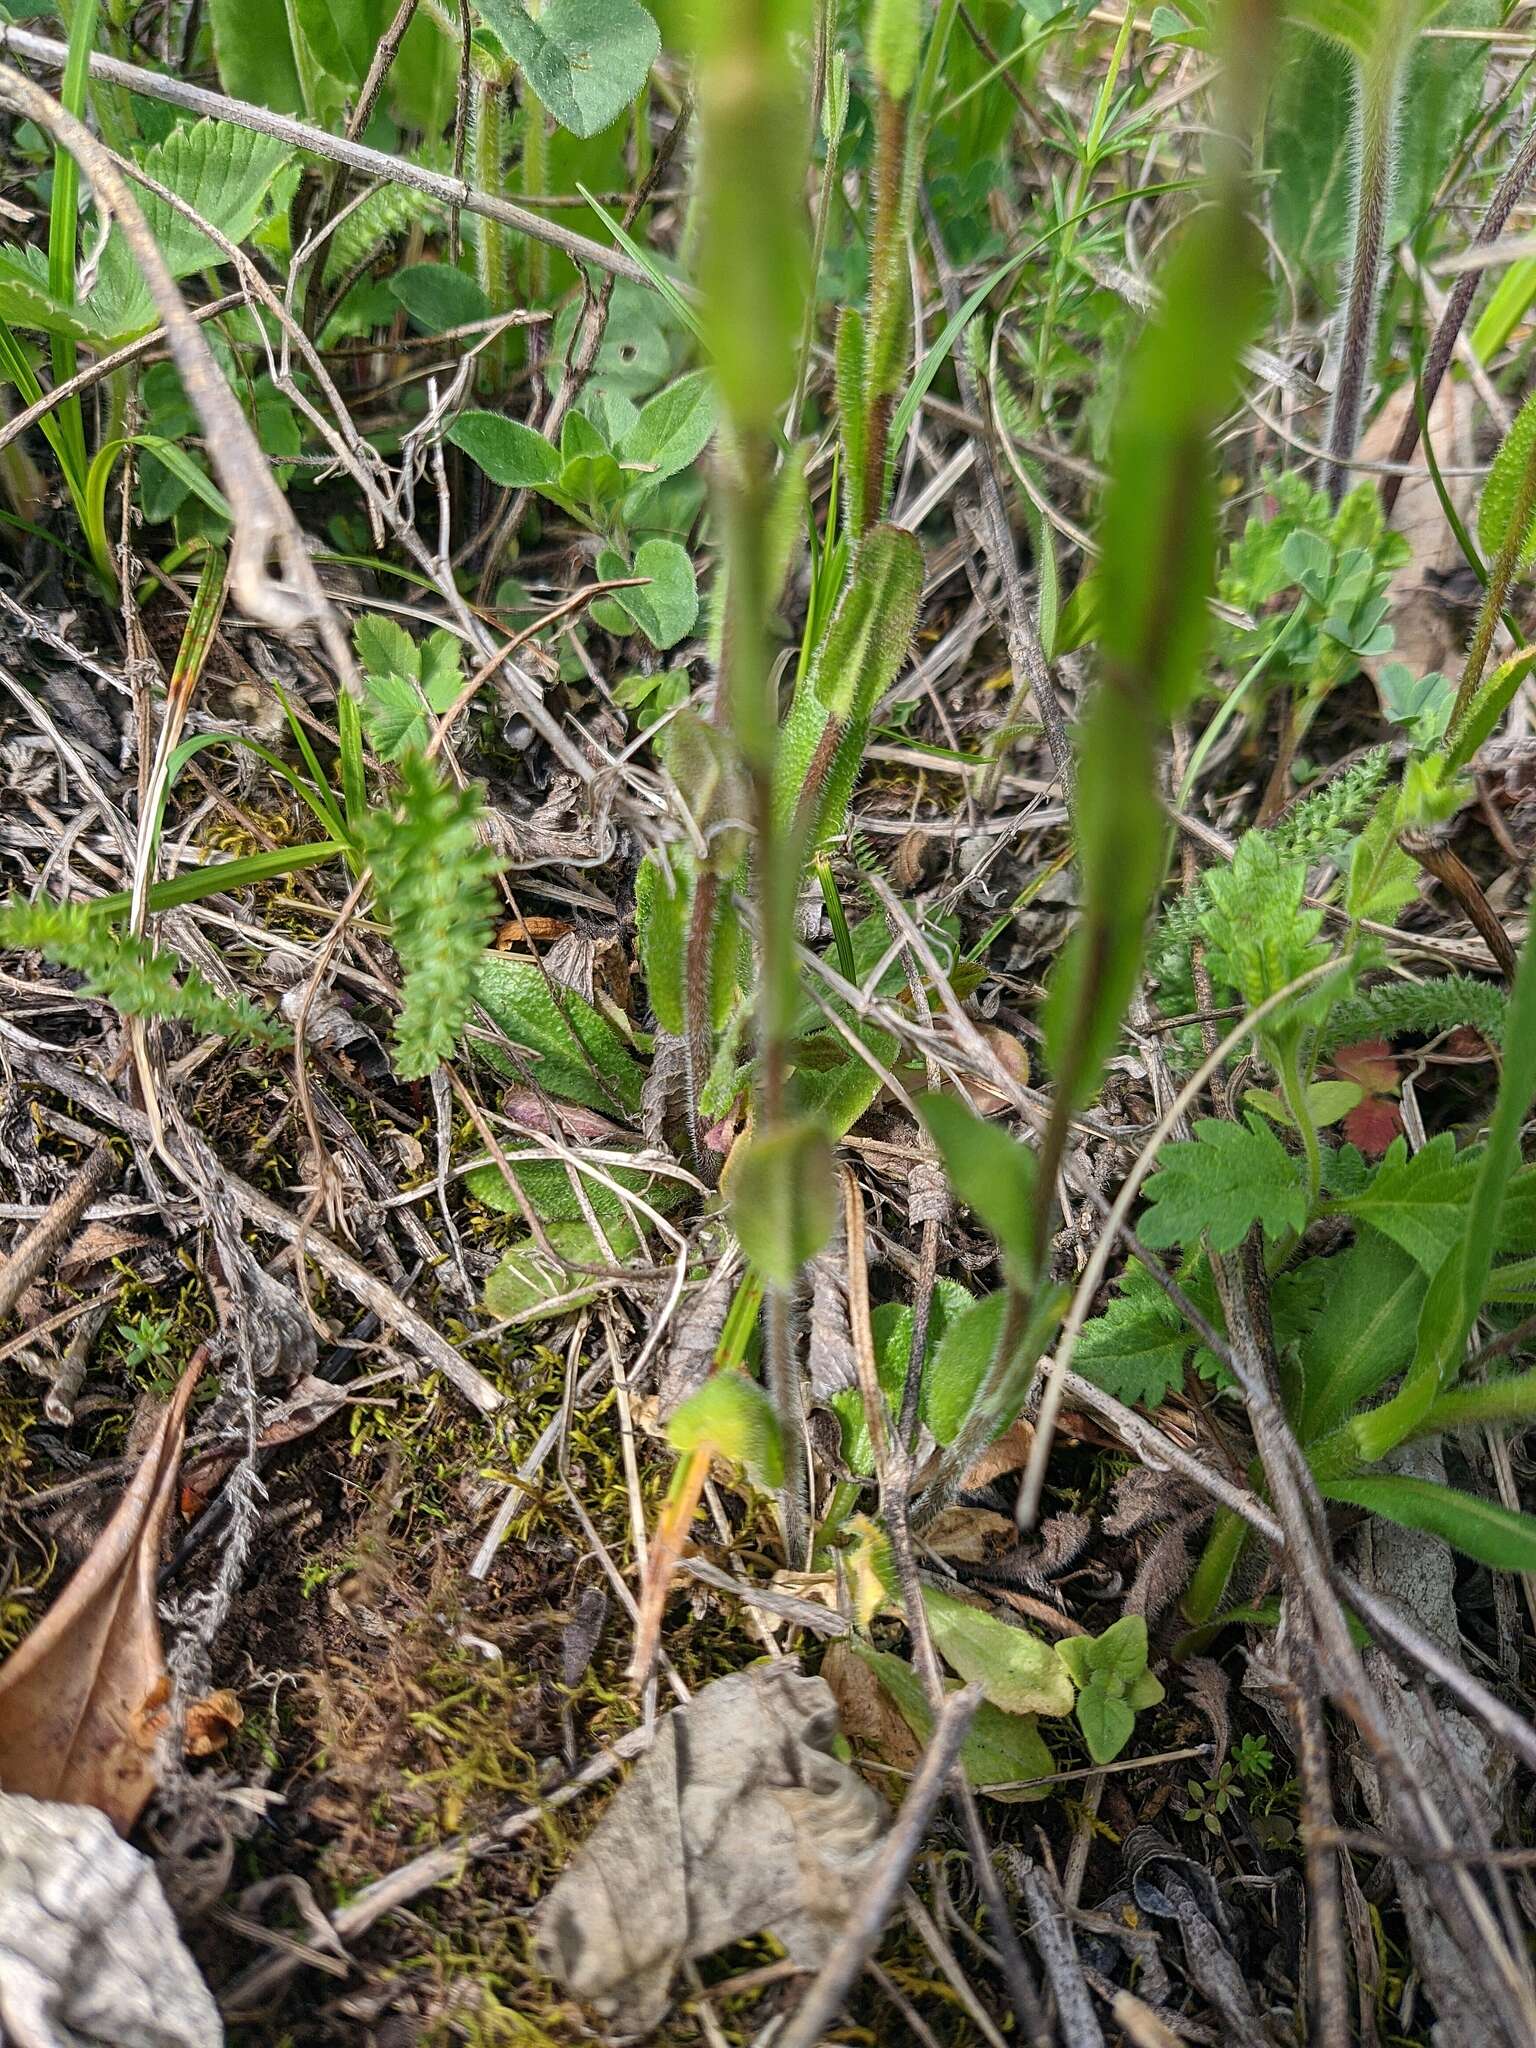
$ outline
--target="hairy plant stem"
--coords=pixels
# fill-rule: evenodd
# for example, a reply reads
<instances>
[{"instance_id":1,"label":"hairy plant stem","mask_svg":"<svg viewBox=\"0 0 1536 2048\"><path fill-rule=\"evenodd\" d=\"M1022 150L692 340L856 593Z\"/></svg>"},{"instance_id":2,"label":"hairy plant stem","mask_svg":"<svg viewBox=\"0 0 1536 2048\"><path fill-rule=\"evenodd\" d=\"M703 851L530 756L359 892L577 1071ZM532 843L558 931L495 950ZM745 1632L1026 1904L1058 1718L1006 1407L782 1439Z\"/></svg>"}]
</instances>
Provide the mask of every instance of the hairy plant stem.
<instances>
[{"instance_id":1,"label":"hairy plant stem","mask_svg":"<svg viewBox=\"0 0 1536 2048\"><path fill-rule=\"evenodd\" d=\"M1484 272L1472 268L1458 275L1434 335L1420 376L1420 401L1424 419L1431 411ZM1495 192L1473 239L1474 248L1497 239L1536 169L1536 128L1534 124ZM1420 439L1420 411L1416 407L1408 412L1390 455L1391 463L1404 465L1411 461ZM1393 471L1382 478L1381 500L1384 513L1390 517L1405 477Z\"/></svg>"},{"instance_id":2,"label":"hairy plant stem","mask_svg":"<svg viewBox=\"0 0 1536 2048\"><path fill-rule=\"evenodd\" d=\"M1330 501L1336 507L1348 486L1349 462L1357 445L1366 387L1372 360L1383 253L1393 194L1395 130L1404 65L1395 38L1392 46L1359 63L1356 79L1356 173L1352 201L1353 217L1352 254L1341 351L1327 435L1328 464L1325 481Z\"/></svg>"},{"instance_id":3,"label":"hairy plant stem","mask_svg":"<svg viewBox=\"0 0 1536 2048\"><path fill-rule=\"evenodd\" d=\"M472 180L482 189L499 194L504 187L508 148L505 86L478 74L473 77L469 134L469 149ZM511 240L505 224L481 217L476 224L474 240L477 279L493 313L502 312L512 303L513 259ZM481 354L481 377L484 388L499 389L506 375L508 338L504 333L488 344Z\"/></svg>"},{"instance_id":4,"label":"hairy plant stem","mask_svg":"<svg viewBox=\"0 0 1536 2048\"><path fill-rule=\"evenodd\" d=\"M1456 696L1449 727L1453 735L1472 702L1491 653L1494 635L1521 561L1536 509L1536 440L1532 442L1504 538L1490 568L1486 588Z\"/></svg>"},{"instance_id":5,"label":"hairy plant stem","mask_svg":"<svg viewBox=\"0 0 1536 2048\"><path fill-rule=\"evenodd\" d=\"M905 253L906 210L903 205L909 127L901 103L882 88L878 98L870 293L867 345L867 432L863 486L863 516L865 529L879 522L885 509L890 427L907 317L909 287Z\"/></svg>"}]
</instances>

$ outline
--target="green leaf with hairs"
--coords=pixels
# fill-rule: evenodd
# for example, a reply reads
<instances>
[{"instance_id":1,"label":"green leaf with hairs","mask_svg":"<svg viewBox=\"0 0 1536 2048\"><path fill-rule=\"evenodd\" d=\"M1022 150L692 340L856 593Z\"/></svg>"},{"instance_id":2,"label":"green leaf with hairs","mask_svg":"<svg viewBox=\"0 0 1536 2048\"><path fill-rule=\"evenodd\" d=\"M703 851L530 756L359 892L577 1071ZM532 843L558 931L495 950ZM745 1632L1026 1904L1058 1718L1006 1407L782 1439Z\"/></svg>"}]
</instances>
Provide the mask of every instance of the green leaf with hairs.
<instances>
[{"instance_id":1,"label":"green leaf with hairs","mask_svg":"<svg viewBox=\"0 0 1536 2048\"><path fill-rule=\"evenodd\" d=\"M1263 273L1259 238L1235 206L1217 204L1191 222L1162 276L1163 307L1145 329L1126 369L1112 432L1098 574L1102 674L1078 738L1075 820L1082 897L1081 920L1051 981L1045 1012L1046 1047L1062 1105L1071 1108L1089 1099L1116 1038L1139 971L1148 917L1165 865L1165 827L1158 784L1158 755L1168 721L1183 713L1199 684L1209 633L1207 606L1215 571L1216 488L1210 438L1236 392L1240 353L1258 319Z\"/></svg>"},{"instance_id":2,"label":"green leaf with hairs","mask_svg":"<svg viewBox=\"0 0 1536 2048\"><path fill-rule=\"evenodd\" d=\"M920 1098L918 1106L925 1125L938 1148L957 1197L969 1206L997 1239L1009 1277L1016 1286L1027 1288L1034 1281L1038 1194L1037 1164L1034 1152L1011 1133L981 1117L955 1097L929 1093Z\"/></svg>"},{"instance_id":3,"label":"green leaf with hairs","mask_svg":"<svg viewBox=\"0 0 1536 2048\"><path fill-rule=\"evenodd\" d=\"M535 963L492 951L480 958L475 998L514 1046L523 1050L531 1077L553 1096L577 1102L610 1116L638 1113L645 1076L614 1027L575 991L551 982ZM491 1040L477 1039L475 1048L508 1073L518 1068Z\"/></svg>"},{"instance_id":4,"label":"green leaf with hairs","mask_svg":"<svg viewBox=\"0 0 1536 2048\"><path fill-rule=\"evenodd\" d=\"M931 1586L923 1585L922 1598L932 1637L941 1656L964 1679L980 1684L988 1701L1008 1713L1065 1716L1073 1711L1075 1692L1070 1674L1052 1645L1022 1628Z\"/></svg>"},{"instance_id":5,"label":"green leaf with hairs","mask_svg":"<svg viewBox=\"0 0 1536 2048\"><path fill-rule=\"evenodd\" d=\"M1494 1569L1536 1572L1536 1518L1435 1482L1396 1475L1370 1475L1320 1482L1324 1498L1360 1508L1403 1526L1432 1535Z\"/></svg>"},{"instance_id":6,"label":"green leaf with hairs","mask_svg":"<svg viewBox=\"0 0 1536 2048\"><path fill-rule=\"evenodd\" d=\"M866 54L875 80L885 93L898 102L906 99L916 79L921 45L923 11L919 0L871 0L865 43Z\"/></svg>"},{"instance_id":7,"label":"green leaf with hairs","mask_svg":"<svg viewBox=\"0 0 1536 2048\"><path fill-rule=\"evenodd\" d=\"M808 1119L760 1128L732 1163L728 1189L732 1224L744 1252L767 1284L785 1290L793 1285L802 1267L828 1242L834 1227L837 1197L832 1147L821 1125Z\"/></svg>"},{"instance_id":8,"label":"green leaf with hairs","mask_svg":"<svg viewBox=\"0 0 1536 2048\"><path fill-rule=\"evenodd\" d=\"M447 427L444 438L459 448L497 485L505 489L533 488L542 490L558 484L561 468L560 454L548 440L530 427L498 413L475 410L460 413Z\"/></svg>"},{"instance_id":9,"label":"green leaf with hairs","mask_svg":"<svg viewBox=\"0 0 1536 2048\"><path fill-rule=\"evenodd\" d=\"M514 0L474 0L476 10L524 72L533 91L564 129L581 138L592 138L619 118L639 93L661 48L656 22L638 0L546 0L533 16Z\"/></svg>"},{"instance_id":10,"label":"green leaf with hairs","mask_svg":"<svg viewBox=\"0 0 1536 2048\"><path fill-rule=\"evenodd\" d=\"M724 1369L715 1372L676 1409L665 1427L668 1440L682 1455L703 1450L742 1466L754 1483L767 1492L782 1485L784 1467L782 1437L772 1403L760 1384L738 1370Z\"/></svg>"},{"instance_id":11,"label":"green leaf with hairs","mask_svg":"<svg viewBox=\"0 0 1536 2048\"><path fill-rule=\"evenodd\" d=\"M1483 490L1478 517L1479 540L1484 554L1491 559L1500 552L1506 541L1523 481L1536 445L1536 392L1532 392L1525 400L1505 434L1496 453ZM1536 558L1536 517L1532 517L1522 541L1518 567L1527 569Z\"/></svg>"}]
</instances>

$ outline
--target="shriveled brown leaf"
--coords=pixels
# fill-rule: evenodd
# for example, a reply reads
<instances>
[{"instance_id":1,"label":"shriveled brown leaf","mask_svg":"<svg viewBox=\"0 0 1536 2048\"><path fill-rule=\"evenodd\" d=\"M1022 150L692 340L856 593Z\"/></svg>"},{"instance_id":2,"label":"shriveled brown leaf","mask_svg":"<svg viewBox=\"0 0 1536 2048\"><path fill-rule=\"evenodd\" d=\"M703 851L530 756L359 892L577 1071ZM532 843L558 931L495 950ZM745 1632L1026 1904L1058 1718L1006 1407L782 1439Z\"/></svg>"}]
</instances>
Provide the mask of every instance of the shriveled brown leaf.
<instances>
[{"instance_id":1,"label":"shriveled brown leaf","mask_svg":"<svg viewBox=\"0 0 1536 2048\"><path fill-rule=\"evenodd\" d=\"M915 1770L922 1756L922 1745L869 1665L844 1642L833 1642L823 1658L820 1673L836 1700L842 1731L850 1741L873 1752L879 1760L903 1771Z\"/></svg>"},{"instance_id":2,"label":"shriveled brown leaf","mask_svg":"<svg viewBox=\"0 0 1536 2048\"><path fill-rule=\"evenodd\" d=\"M220 1689L188 1705L185 1718L184 1749L188 1757L204 1757L222 1750L243 1724L243 1710L235 1694L227 1689Z\"/></svg>"},{"instance_id":3,"label":"shriveled brown leaf","mask_svg":"<svg viewBox=\"0 0 1536 2048\"><path fill-rule=\"evenodd\" d=\"M1017 1527L1012 1518L996 1510L958 1504L943 1510L924 1533L924 1544L938 1555L958 1562L979 1563L995 1557L1017 1540Z\"/></svg>"},{"instance_id":4,"label":"shriveled brown leaf","mask_svg":"<svg viewBox=\"0 0 1536 2048\"><path fill-rule=\"evenodd\" d=\"M185 1372L128 1489L91 1551L48 1613L0 1670L0 1786L9 1793L97 1807L126 1835L154 1791L156 1723L168 1687L155 1597L161 1544L175 1489L188 1405L205 1361L200 1351Z\"/></svg>"},{"instance_id":5,"label":"shriveled brown leaf","mask_svg":"<svg viewBox=\"0 0 1536 2048\"><path fill-rule=\"evenodd\" d=\"M1030 1055L1022 1042L999 1026L983 1023L978 1028L1001 1066L1021 1087L1029 1084L1031 1073ZM1002 1115L1014 1107L1012 1099L990 1081L970 1076L961 1082L962 1089L977 1113L983 1116Z\"/></svg>"},{"instance_id":6,"label":"shriveled brown leaf","mask_svg":"<svg viewBox=\"0 0 1536 2048\"><path fill-rule=\"evenodd\" d=\"M1034 1439L1034 1425L1026 1421L1017 1421L984 1450L964 1475L963 1488L969 1491L980 1490L998 1478L1015 1471L1022 1471L1027 1465Z\"/></svg>"}]
</instances>

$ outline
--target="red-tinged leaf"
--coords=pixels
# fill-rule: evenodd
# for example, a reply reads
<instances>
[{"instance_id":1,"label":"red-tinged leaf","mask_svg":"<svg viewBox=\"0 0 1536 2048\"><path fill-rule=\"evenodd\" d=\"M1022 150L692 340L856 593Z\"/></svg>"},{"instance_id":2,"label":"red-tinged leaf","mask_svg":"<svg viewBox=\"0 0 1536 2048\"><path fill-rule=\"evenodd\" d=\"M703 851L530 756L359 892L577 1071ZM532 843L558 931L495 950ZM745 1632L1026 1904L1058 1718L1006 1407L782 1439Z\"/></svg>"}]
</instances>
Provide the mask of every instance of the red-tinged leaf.
<instances>
[{"instance_id":1,"label":"red-tinged leaf","mask_svg":"<svg viewBox=\"0 0 1536 2048\"><path fill-rule=\"evenodd\" d=\"M157 1614L156 1583L163 1535L175 1491L188 1406L205 1359L200 1351L186 1370L132 1481L91 1551L53 1606L0 1670L0 1787L10 1793L99 1808L122 1834L128 1834L156 1787L156 1740L169 1688Z\"/></svg>"},{"instance_id":2,"label":"red-tinged leaf","mask_svg":"<svg viewBox=\"0 0 1536 2048\"><path fill-rule=\"evenodd\" d=\"M1355 1082L1369 1095L1397 1095L1401 1081L1400 1065L1385 1040L1378 1038L1342 1048L1336 1052L1331 1064L1340 1075Z\"/></svg>"},{"instance_id":3,"label":"red-tinged leaf","mask_svg":"<svg viewBox=\"0 0 1536 2048\"><path fill-rule=\"evenodd\" d=\"M1397 1103L1379 1096L1371 1096L1346 1115L1343 1127L1346 1138L1367 1158L1382 1157L1403 1128L1401 1113Z\"/></svg>"}]
</instances>

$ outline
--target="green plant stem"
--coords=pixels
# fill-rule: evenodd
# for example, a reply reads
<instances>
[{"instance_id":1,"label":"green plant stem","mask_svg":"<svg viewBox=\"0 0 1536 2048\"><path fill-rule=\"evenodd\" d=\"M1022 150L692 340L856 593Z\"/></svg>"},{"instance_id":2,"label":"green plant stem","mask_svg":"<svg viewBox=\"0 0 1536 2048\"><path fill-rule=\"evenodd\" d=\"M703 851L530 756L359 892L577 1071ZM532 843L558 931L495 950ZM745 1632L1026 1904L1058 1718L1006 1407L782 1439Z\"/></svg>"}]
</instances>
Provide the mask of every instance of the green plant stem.
<instances>
[{"instance_id":1,"label":"green plant stem","mask_svg":"<svg viewBox=\"0 0 1536 2048\"><path fill-rule=\"evenodd\" d=\"M522 98L523 135L521 161L521 180L524 197L544 193L548 188L548 138L544 106L524 79ZM547 246L529 240L525 246L523 262L525 301L531 307L542 306L547 300L549 289L549 258Z\"/></svg>"},{"instance_id":2,"label":"green plant stem","mask_svg":"<svg viewBox=\"0 0 1536 2048\"><path fill-rule=\"evenodd\" d=\"M79 168L69 150L55 147L48 241L49 288L55 298L68 306L75 303ZM83 116L89 70L89 59L98 17L98 0L74 0L69 17L68 55L60 90L60 104L77 119ZM74 465L83 473L86 461L82 408L77 394L62 400L56 410L60 433L68 443ZM68 382L76 373L78 358L75 340L54 335L49 342L54 386ZM109 569L108 588L116 587Z\"/></svg>"},{"instance_id":3,"label":"green plant stem","mask_svg":"<svg viewBox=\"0 0 1536 2048\"><path fill-rule=\"evenodd\" d=\"M1403 66L1395 37L1392 47L1359 64L1356 83L1356 177L1352 201L1353 215L1352 256L1339 367L1329 422L1326 484L1331 504L1337 507L1348 485L1349 463L1357 444L1366 386L1372 360L1383 253L1392 200L1394 177L1394 139Z\"/></svg>"},{"instance_id":4,"label":"green plant stem","mask_svg":"<svg viewBox=\"0 0 1536 2048\"><path fill-rule=\"evenodd\" d=\"M909 128L901 104L882 88L878 98L870 293L867 336L867 434L862 498L865 529L879 521L885 509L891 421L901 363L901 340L905 331L909 290L905 254L905 211L902 204Z\"/></svg>"},{"instance_id":5,"label":"green plant stem","mask_svg":"<svg viewBox=\"0 0 1536 2048\"><path fill-rule=\"evenodd\" d=\"M1248 1539L1249 1529L1243 1519L1229 1509L1217 1510L1205 1545L1182 1603L1183 1613L1196 1625L1209 1621L1219 1606Z\"/></svg>"},{"instance_id":6,"label":"green plant stem","mask_svg":"<svg viewBox=\"0 0 1536 2048\"><path fill-rule=\"evenodd\" d=\"M507 157L506 91L503 85L476 72L472 82L469 147L471 180L481 189L500 197L504 189ZM511 303L512 255L510 237L504 223L481 217L475 224L476 275L493 314L503 312ZM481 353L483 387L497 390L504 380L507 364L508 337L502 334Z\"/></svg>"},{"instance_id":7,"label":"green plant stem","mask_svg":"<svg viewBox=\"0 0 1536 2048\"><path fill-rule=\"evenodd\" d=\"M1277 1054L1277 1069L1286 1103L1301 1139L1307 1167L1308 1183L1308 1211L1310 1215L1320 1197L1322 1176L1321 1150L1316 1127L1309 1109L1294 1045Z\"/></svg>"},{"instance_id":8,"label":"green plant stem","mask_svg":"<svg viewBox=\"0 0 1536 2048\"><path fill-rule=\"evenodd\" d=\"M1449 729L1453 734L1474 697L1486 667L1496 628L1519 567L1536 508L1536 439L1532 441L1504 539L1489 570L1486 587L1453 708Z\"/></svg>"}]
</instances>

